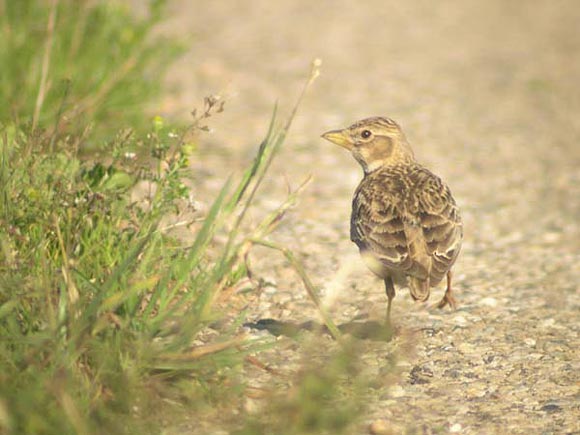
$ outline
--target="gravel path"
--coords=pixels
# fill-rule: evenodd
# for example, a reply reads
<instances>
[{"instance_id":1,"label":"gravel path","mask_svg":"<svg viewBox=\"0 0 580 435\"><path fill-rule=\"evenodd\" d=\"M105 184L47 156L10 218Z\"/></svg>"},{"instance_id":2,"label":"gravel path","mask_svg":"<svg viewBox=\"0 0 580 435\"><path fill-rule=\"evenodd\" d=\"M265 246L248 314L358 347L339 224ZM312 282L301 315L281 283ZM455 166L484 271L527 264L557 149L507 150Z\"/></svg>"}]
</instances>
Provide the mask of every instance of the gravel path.
<instances>
[{"instance_id":1,"label":"gravel path","mask_svg":"<svg viewBox=\"0 0 580 435\"><path fill-rule=\"evenodd\" d=\"M464 214L465 243L454 272L460 308L456 311L433 311L412 302L406 290L399 292L393 307L393 320L402 333L386 346L375 346L365 358L380 367L390 350L411 345L412 355L399 361L400 375L390 390L374 392L377 398L359 431L366 433L370 422L385 421L394 433L531 434L580 434L580 288L580 26L580 5L574 0L519 2L466 0L424 1L266 1L197 3L177 0L171 5L174 16L165 31L191 36L191 51L172 72L171 85L180 91L162 106L167 113L186 113L209 93L221 93L227 100L226 111L212 122L213 132L200 147L204 158L193 164L198 176L200 201L207 200L226 175L246 164L267 127L273 104L278 99L283 114L289 112L313 58L322 58L322 73L302 107L258 205L261 210L271 209L284 196L288 185L296 187L310 173L315 178L273 238L299 252L338 323L360 316L382 320L386 301L382 285L365 268L347 234L351 195L362 174L352 157L318 137L321 133L371 115L387 115L401 123L419 159L448 182ZM295 276L282 259L260 250L254 256L255 272L274 284L262 294L250 317L254 320L268 318L296 322L318 319L315 310ZM436 290L431 302L440 298L443 288ZM286 355L273 365L284 367Z\"/></svg>"}]
</instances>

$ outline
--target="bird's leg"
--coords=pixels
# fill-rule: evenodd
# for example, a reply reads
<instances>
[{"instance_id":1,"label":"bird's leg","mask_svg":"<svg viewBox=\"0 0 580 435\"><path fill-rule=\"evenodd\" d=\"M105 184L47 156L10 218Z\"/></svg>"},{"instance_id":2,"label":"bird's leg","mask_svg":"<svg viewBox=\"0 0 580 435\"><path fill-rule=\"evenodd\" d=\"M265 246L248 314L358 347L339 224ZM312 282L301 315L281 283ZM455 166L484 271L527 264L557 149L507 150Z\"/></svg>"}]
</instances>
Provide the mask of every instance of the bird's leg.
<instances>
[{"instance_id":1,"label":"bird's leg","mask_svg":"<svg viewBox=\"0 0 580 435\"><path fill-rule=\"evenodd\" d=\"M392 327L391 320L391 310L392 300L394 299L395 295L395 290L391 276L384 279L385 287L388 300L388 301L386 317L386 325L390 328Z\"/></svg>"},{"instance_id":2,"label":"bird's leg","mask_svg":"<svg viewBox=\"0 0 580 435\"><path fill-rule=\"evenodd\" d=\"M437 308L441 309L448 305L452 308L456 310L457 303L455 299L452 294L452 273L450 269L447 274L447 287L444 296L438 304Z\"/></svg>"}]
</instances>

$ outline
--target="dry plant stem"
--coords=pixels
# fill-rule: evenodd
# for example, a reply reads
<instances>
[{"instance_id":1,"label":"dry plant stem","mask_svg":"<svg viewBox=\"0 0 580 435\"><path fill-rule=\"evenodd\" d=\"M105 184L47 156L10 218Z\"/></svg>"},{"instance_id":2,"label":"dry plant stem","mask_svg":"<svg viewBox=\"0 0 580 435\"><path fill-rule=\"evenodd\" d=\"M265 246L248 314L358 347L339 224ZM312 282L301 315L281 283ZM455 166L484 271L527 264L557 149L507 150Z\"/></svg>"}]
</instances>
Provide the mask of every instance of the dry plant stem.
<instances>
[{"instance_id":1,"label":"dry plant stem","mask_svg":"<svg viewBox=\"0 0 580 435\"><path fill-rule=\"evenodd\" d=\"M291 207L295 205L297 199L300 194L312 180L312 176L308 176L300 185L297 189L289 194L285 202L280 207L265 218L260 224L252 237L260 239L273 231L284 215Z\"/></svg>"},{"instance_id":2,"label":"dry plant stem","mask_svg":"<svg viewBox=\"0 0 580 435\"><path fill-rule=\"evenodd\" d=\"M294 205L298 196L306 187L313 177L308 176L296 190L289 195L284 203L276 210L264 218L250 237L241 242L234 250L235 254L235 258L231 264L236 265L244 261L254 243L253 240L257 239L261 239L273 231L288 209ZM203 311L204 315L208 314L210 308L215 302L223 289L229 280L229 276L224 276L216 286L216 290L213 294L210 302ZM232 249L230 246L226 249Z\"/></svg>"},{"instance_id":3,"label":"dry plant stem","mask_svg":"<svg viewBox=\"0 0 580 435\"><path fill-rule=\"evenodd\" d=\"M237 224L239 224L243 218L265 175L275 155L277 150L282 143L294 119L298 109L307 91L319 75L320 60L317 59L312 62L312 65L308 80L305 84L283 130L281 131L276 139L274 144L266 158L267 159L249 196L245 206L238 218Z\"/></svg>"},{"instance_id":4,"label":"dry plant stem","mask_svg":"<svg viewBox=\"0 0 580 435\"><path fill-rule=\"evenodd\" d=\"M193 361L208 355L218 353L231 348L238 348L244 344L247 340L247 334L243 333L229 340L196 347L188 352L171 354L165 354L159 359L163 361L184 362Z\"/></svg>"},{"instance_id":5,"label":"dry plant stem","mask_svg":"<svg viewBox=\"0 0 580 435\"><path fill-rule=\"evenodd\" d=\"M251 236L246 238L240 242L236 243L238 232L245 215L253 200L277 151L282 144L294 118L298 108L306 92L319 74L320 61L314 61L308 79L284 128L272 138L272 132L273 124L271 124L268 134L261 144L251 172L241 184L241 189L233 196L234 200L231 204L235 205L239 204L247 188L253 183L248 195L243 202L241 211L236 217L225 248L225 255L228 259L228 263L232 268L239 264L245 257L254 243L253 240L261 239L274 229L288 208L294 204L297 195L309 181L310 177L292 194L287 199L278 209L266 217L258 226ZM216 283L215 288L201 310L201 315L206 317L209 313L210 307L214 304L229 280L229 276L224 276ZM334 331L339 332L335 326Z\"/></svg>"},{"instance_id":6,"label":"dry plant stem","mask_svg":"<svg viewBox=\"0 0 580 435\"><path fill-rule=\"evenodd\" d=\"M247 339L246 334L240 334L240 335L230 340L224 342L214 343L195 348L192 351L185 355L188 359L196 359L211 354L223 351L223 350L234 347L238 347L242 343L244 343Z\"/></svg>"},{"instance_id":7,"label":"dry plant stem","mask_svg":"<svg viewBox=\"0 0 580 435\"><path fill-rule=\"evenodd\" d=\"M253 239L261 239L273 231L281 220L288 209L294 205L298 196L305 188L312 179L309 175L305 180L296 190L289 195L284 203L276 210L263 219L254 232L249 238L245 240L239 245L234 263L236 265L244 261L254 243ZM226 275L218 285L211 304L208 306L212 306L220 292L225 286L229 278Z\"/></svg>"},{"instance_id":8,"label":"dry plant stem","mask_svg":"<svg viewBox=\"0 0 580 435\"><path fill-rule=\"evenodd\" d=\"M258 358L249 355L245 357L246 362L267 372L273 375L281 377L288 379L288 376L283 373L280 371L269 366L258 359Z\"/></svg>"},{"instance_id":9,"label":"dry plant stem","mask_svg":"<svg viewBox=\"0 0 580 435\"><path fill-rule=\"evenodd\" d=\"M86 27L87 22L87 18L91 10L91 7L81 7L80 10L80 15L75 24L75 27L71 37L71 43L68 55L67 64L67 72L66 76L69 77L71 76L72 63L71 61L78 52L81 46L82 40L82 34Z\"/></svg>"},{"instance_id":10,"label":"dry plant stem","mask_svg":"<svg viewBox=\"0 0 580 435\"><path fill-rule=\"evenodd\" d=\"M54 224L62 257L62 271L64 280L67 286L68 302L68 306L69 310L68 314L72 316L72 318L77 318L79 314L76 305L79 298L79 293L77 287L72 279L69 267L69 259L66 250L63 237L60 228L57 218L55 216L54 220Z\"/></svg>"},{"instance_id":11,"label":"dry plant stem","mask_svg":"<svg viewBox=\"0 0 580 435\"><path fill-rule=\"evenodd\" d=\"M125 61L118 70L116 74L112 75L109 80L100 86L96 93L79 102L78 107L74 109L74 114L84 113L89 114L95 109L114 87L120 81L136 66L138 57L139 57L140 53L136 53ZM71 117L72 113L67 115Z\"/></svg>"},{"instance_id":12,"label":"dry plant stem","mask_svg":"<svg viewBox=\"0 0 580 435\"><path fill-rule=\"evenodd\" d=\"M39 85L39 89L35 105L32 123L32 129L34 130L37 125L47 89L48 72L50 64L50 60L54 36L54 30L56 18L56 12L59 0L52 0L51 8L48 19L47 28L47 37L44 50L41 73L41 77Z\"/></svg>"},{"instance_id":13,"label":"dry plant stem","mask_svg":"<svg viewBox=\"0 0 580 435\"><path fill-rule=\"evenodd\" d=\"M306 82L294 108L290 116L284 129L284 134L288 131L295 116L298 108L302 101L307 91L317 78L320 74L321 60L317 58L312 61L311 65L311 69L308 81Z\"/></svg>"},{"instance_id":14,"label":"dry plant stem","mask_svg":"<svg viewBox=\"0 0 580 435\"><path fill-rule=\"evenodd\" d=\"M316 306L326 326L331 334L339 343L343 344L342 335L337 327L324 307L317 293L317 291L305 270L301 261L295 257L293 253L288 249L267 241L254 239L252 243L266 247L279 251L284 255L301 279L308 294Z\"/></svg>"},{"instance_id":15,"label":"dry plant stem","mask_svg":"<svg viewBox=\"0 0 580 435\"><path fill-rule=\"evenodd\" d=\"M310 74L294 107L288 119L284 128L275 138L271 137L273 122L270 126L270 129L266 138L261 144L256 159L252 172L242 188L237 199L236 204L240 201L246 190L254 177L257 177L247 198L244 203L241 211L236 219L225 250L231 249L238 230L252 202L254 197L266 174L277 151L282 144L300 105L307 91L319 74L320 60L316 59L312 63ZM262 165L260 162L261 158L266 160ZM254 234L254 238L260 238L261 236ZM259 228L265 227L263 221ZM238 257L243 258L245 253ZM307 183L300 186L299 190Z\"/></svg>"},{"instance_id":16,"label":"dry plant stem","mask_svg":"<svg viewBox=\"0 0 580 435\"><path fill-rule=\"evenodd\" d=\"M84 417L78 408L74 399L63 389L59 388L57 395L57 399L64 411L69 421L74 428L76 433L80 435L87 435L91 433L86 426L86 421Z\"/></svg>"},{"instance_id":17,"label":"dry plant stem","mask_svg":"<svg viewBox=\"0 0 580 435\"><path fill-rule=\"evenodd\" d=\"M271 397L274 392L272 389L255 387L246 387L244 394L247 397L253 399L266 399Z\"/></svg>"},{"instance_id":18,"label":"dry plant stem","mask_svg":"<svg viewBox=\"0 0 580 435\"><path fill-rule=\"evenodd\" d=\"M64 107L70 90L71 84L71 80L66 80L65 86L65 90L55 119L55 123L51 137L49 147L51 153L54 152L54 146L56 142L57 136L59 132L60 124L64 110ZM76 156L78 149L78 145L72 148L74 151Z\"/></svg>"}]
</instances>

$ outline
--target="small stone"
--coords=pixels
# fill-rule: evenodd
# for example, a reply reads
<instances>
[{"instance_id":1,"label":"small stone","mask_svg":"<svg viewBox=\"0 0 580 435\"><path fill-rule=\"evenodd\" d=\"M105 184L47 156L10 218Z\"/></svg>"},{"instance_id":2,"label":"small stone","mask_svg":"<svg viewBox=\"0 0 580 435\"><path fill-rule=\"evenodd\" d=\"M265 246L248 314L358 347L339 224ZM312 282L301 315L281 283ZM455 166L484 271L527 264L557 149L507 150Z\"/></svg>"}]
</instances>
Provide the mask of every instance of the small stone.
<instances>
[{"instance_id":1,"label":"small stone","mask_svg":"<svg viewBox=\"0 0 580 435\"><path fill-rule=\"evenodd\" d=\"M244 410L249 414L256 414L259 410L260 409L259 405L256 400L254 400L250 398L246 398L246 399L243 406L244 406Z\"/></svg>"},{"instance_id":2,"label":"small stone","mask_svg":"<svg viewBox=\"0 0 580 435\"><path fill-rule=\"evenodd\" d=\"M396 385L389 389L390 396L396 398L402 397L405 395L405 391L400 385Z\"/></svg>"},{"instance_id":3,"label":"small stone","mask_svg":"<svg viewBox=\"0 0 580 435\"><path fill-rule=\"evenodd\" d=\"M474 353L477 349L474 345L464 342L466 343L460 343L457 347L457 348L461 353L466 354L470 354Z\"/></svg>"},{"instance_id":4,"label":"small stone","mask_svg":"<svg viewBox=\"0 0 580 435\"><path fill-rule=\"evenodd\" d=\"M458 423L456 423L451 426L450 425L449 432L452 433L458 433L462 431L462 425Z\"/></svg>"},{"instance_id":5,"label":"small stone","mask_svg":"<svg viewBox=\"0 0 580 435\"><path fill-rule=\"evenodd\" d=\"M498 305L498 301L496 298L490 297L486 297L480 300L480 304L486 306L491 307L495 307Z\"/></svg>"},{"instance_id":6,"label":"small stone","mask_svg":"<svg viewBox=\"0 0 580 435\"><path fill-rule=\"evenodd\" d=\"M430 378L434 377L433 376L433 371L429 367L423 366L416 366L409 372L409 383L413 385L418 384L426 384L431 382Z\"/></svg>"},{"instance_id":7,"label":"small stone","mask_svg":"<svg viewBox=\"0 0 580 435\"><path fill-rule=\"evenodd\" d=\"M531 338L525 338L524 341L525 344L531 347L534 347L536 344L536 340Z\"/></svg>"},{"instance_id":8,"label":"small stone","mask_svg":"<svg viewBox=\"0 0 580 435\"><path fill-rule=\"evenodd\" d=\"M493 363L493 362L495 359L495 355L491 354L489 355L485 355L483 358L484 363L489 364Z\"/></svg>"},{"instance_id":9,"label":"small stone","mask_svg":"<svg viewBox=\"0 0 580 435\"><path fill-rule=\"evenodd\" d=\"M554 413L561 412L562 410L562 408L558 405L554 403L549 403L541 407L541 410L548 413Z\"/></svg>"},{"instance_id":10,"label":"small stone","mask_svg":"<svg viewBox=\"0 0 580 435\"><path fill-rule=\"evenodd\" d=\"M548 232L543 234L543 241L549 244L557 243L560 239L561 237L561 233L553 232Z\"/></svg>"},{"instance_id":11,"label":"small stone","mask_svg":"<svg viewBox=\"0 0 580 435\"><path fill-rule=\"evenodd\" d=\"M553 318L550 318L546 319L541 322L540 323L540 327L545 328L554 327L556 323L555 319Z\"/></svg>"},{"instance_id":12,"label":"small stone","mask_svg":"<svg viewBox=\"0 0 580 435\"><path fill-rule=\"evenodd\" d=\"M458 326L463 327L467 326L468 322L464 316L460 315L456 315L453 319L454 323Z\"/></svg>"},{"instance_id":13,"label":"small stone","mask_svg":"<svg viewBox=\"0 0 580 435\"><path fill-rule=\"evenodd\" d=\"M384 419L380 419L372 422L369 426L368 430L371 435L387 435L392 433L387 422L388 421L382 420Z\"/></svg>"}]
</instances>

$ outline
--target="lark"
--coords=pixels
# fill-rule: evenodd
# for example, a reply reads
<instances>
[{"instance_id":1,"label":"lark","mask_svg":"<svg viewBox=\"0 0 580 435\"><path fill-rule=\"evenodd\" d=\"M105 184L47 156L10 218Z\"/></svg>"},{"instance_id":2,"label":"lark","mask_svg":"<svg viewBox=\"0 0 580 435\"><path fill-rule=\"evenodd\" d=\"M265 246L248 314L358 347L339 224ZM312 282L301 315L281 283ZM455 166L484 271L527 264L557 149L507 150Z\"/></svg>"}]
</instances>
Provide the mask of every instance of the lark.
<instances>
[{"instance_id":1,"label":"lark","mask_svg":"<svg viewBox=\"0 0 580 435\"><path fill-rule=\"evenodd\" d=\"M391 305L396 293L394 285L403 286L408 285L412 298L417 301L426 301L429 297L431 288L437 285L446 277L447 285L445 294L437 306L442 308L448 305L455 309L456 301L452 293L452 268L460 251L463 234L463 227L459 210L448 186L437 176L416 161L412 150L400 126L394 121L385 117L372 117L358 122L345 129L326 132L322 137L349 150L362 167L365 175L354 193L350 226L351 240L356 244L367 267L384 281L388 302L385 322L391 327Z\"/></svg>"}]
</instances>

